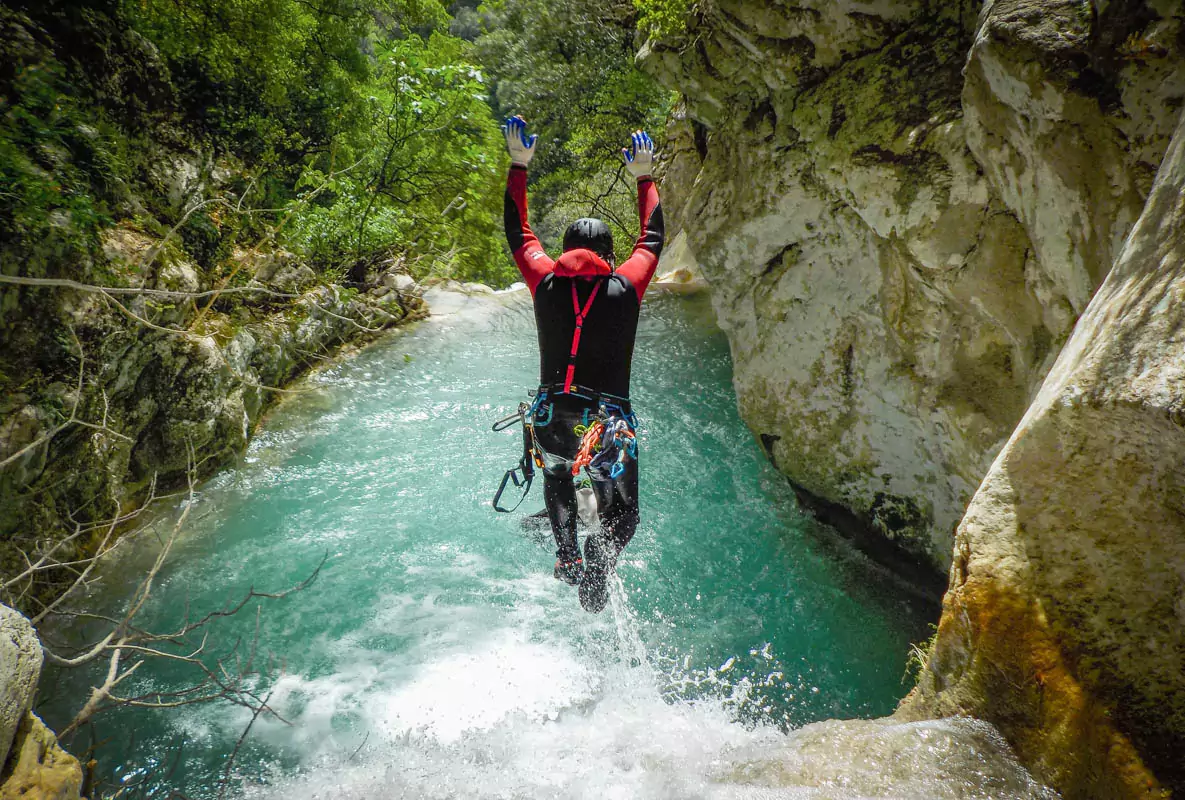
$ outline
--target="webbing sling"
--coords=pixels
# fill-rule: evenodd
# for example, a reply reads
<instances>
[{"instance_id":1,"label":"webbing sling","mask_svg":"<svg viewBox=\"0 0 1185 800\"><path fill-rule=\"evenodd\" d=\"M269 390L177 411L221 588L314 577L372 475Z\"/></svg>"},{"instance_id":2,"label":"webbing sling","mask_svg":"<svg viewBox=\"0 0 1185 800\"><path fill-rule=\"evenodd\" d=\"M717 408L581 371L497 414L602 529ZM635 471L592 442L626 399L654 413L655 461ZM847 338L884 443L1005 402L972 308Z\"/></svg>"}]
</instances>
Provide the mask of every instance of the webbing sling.
<instances>
[{"instance_id":1,"label":"webbing sling","mask_svg":"<svg viewBox=\"0 0 1185 800\"><path fill-rule=\"evenodd\" d=\"M573 339L564 385L564 392L568 393L571 389L574 378L575 362L577 356L583 323L601 286L600 282L595 283L586 303L582 309L579 301L575 279L571 285L573 306L576 317Z\"/></svg>"}]
</instances>

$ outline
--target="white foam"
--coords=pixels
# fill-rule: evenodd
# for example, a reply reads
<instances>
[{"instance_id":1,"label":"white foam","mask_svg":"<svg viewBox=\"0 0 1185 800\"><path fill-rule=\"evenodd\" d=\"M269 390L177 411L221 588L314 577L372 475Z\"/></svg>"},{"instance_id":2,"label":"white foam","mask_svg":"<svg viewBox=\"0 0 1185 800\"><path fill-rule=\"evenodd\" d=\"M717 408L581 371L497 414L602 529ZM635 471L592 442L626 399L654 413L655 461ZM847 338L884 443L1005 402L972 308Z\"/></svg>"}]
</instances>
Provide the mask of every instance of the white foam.
<instances>
[{"instance_id":1,"label":"white foam","mask_svg":"<svg viewBox=\"0 0 1185 800\"><path fill-rule=\"evenodd\" d=\"M308 755L321 746L299 774L272 774L266 784L246 787L243 796L252 800L316 798L384 800L398 798L569 798L576 800L761 800L777 798L820 800L890 800L894 798L1048 798L1015 761L998 735L985 723L957 720L899 724L886 720L819 723L786 735L767 725L749 729L734 722L729 706L745 691L744 678L733 688L733 699L664 702L621 584L612 582L611 610L593 623L611 627L611 647L579 651L570 644L530 635L532 615L510 611L511 625L467 638L442 637L433 648L420 643L413 650L414 668L385 654L354 651L360 659L321 679L284 678L277 701L288 710L300 709L297 720ZM417 606L393 604L377 623L386 627L408 621ZM334 738L333 718L355 720L350 736ZM272 722L264 735L274 739L282 730ZM473 632L472 618L460 626Z\"/></svg>"}]
</instances>

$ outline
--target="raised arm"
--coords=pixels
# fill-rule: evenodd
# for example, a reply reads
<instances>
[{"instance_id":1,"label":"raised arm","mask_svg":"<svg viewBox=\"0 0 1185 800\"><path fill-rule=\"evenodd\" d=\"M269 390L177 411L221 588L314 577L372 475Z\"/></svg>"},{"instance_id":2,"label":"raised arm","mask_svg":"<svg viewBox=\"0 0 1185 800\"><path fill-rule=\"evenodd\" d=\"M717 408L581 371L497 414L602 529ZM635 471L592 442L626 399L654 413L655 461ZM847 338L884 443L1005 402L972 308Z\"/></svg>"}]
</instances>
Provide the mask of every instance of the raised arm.
<instances>
[{"instance_id":1,"label":"raised arm","mask_svg":"<svg viewBox=\"0 0 1185 800\"><path fill-rule=\"evenodd\" d=\"M537 136L533 135L528 139L525 133L525 122L519 117L507 119L503 128L512 162L508 175L504 204L504 223L507 240L513 257L532 295L543 278L553 270L554 262L544 251L539 241L529 227L527 199L527 166L534 153Z\"/></svg>"},{"instance_id":2,"label":"raised arm","mask_svg":"<svg viewBox=\"0 0 1185 800\"><path fill-rule=\"evenodd\" d=\"M628 278L635 288L640 303L656 270L664 241L664 222L658 191L650 175L653 157L653 143L648 135L638 130L632 137L632 148L623 150L627 168L637 180L640 233L630 257L617 268L616 272Z\"/></svg>"}]
</instances>

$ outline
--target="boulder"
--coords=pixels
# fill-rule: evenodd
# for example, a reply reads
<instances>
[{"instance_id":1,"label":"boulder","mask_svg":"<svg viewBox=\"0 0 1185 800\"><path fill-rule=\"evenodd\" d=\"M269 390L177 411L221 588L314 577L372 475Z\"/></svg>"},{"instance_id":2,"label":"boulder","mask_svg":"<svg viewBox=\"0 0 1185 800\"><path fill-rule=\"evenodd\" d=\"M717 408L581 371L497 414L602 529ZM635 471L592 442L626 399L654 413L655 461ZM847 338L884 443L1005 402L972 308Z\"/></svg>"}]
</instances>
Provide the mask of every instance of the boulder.
<instances>
[{"instance_id":1,"label":"boulder","mask_svg":"<svg viewBox=\"0 0 1185 800\"><path fill-rule=\"evenodd\" d=\"M25 712L12 749L12 755L0 776L0 800L79 800L83 777L81 766L75 757L61 749L54 735L34 713Z\"/></svg>"},{"instance_id":2,"label":"boulder","mask_svg":"<svg viewBox=\"0 0 1185 800\"><path fill-rule=\"evenodd\" d=\"M16 611L0 604L0 766L4 763L19 727L32 705L43 660L41 645L28 619Z\"/></svg>"},{"instance_id":3,"label":"boulder","mask_svg":"<svg viewBox=\"0 0 1185 800\"><path fill-rule=\"evenodd\" d=\"M385 273L382 277L381 282L384 287L402 294L406 294L412 292L416 286L416 281L409 275L402 273Z\"/></svg>"},{"instance_id":4,"label":"boulder","mask_svg":"<svg viewBox=\"0 0 1185 800\"><path fill-rule=\"evenodd\" d=\"M1149 798L1185 794L1185 494L1185 268L1185 120L1183 116L1142 213L1102 286L1094 295L1031 406L990 469L958 529L954 561L935 648L902 714L972 714L995 722L1038 777L1055 785L1066 798Z\"/></svg>"},{"instance_id":5,"label":"boulder","mask_svg":"<svg viewBox=\"0 0 1185 800\"><path fill-rule=\"evenodd\" d=\"M302 261L293 259L282 263L267 281L273 287L282 293L297 294L319 282L316 273Z\"/></svg>"}]
</instances>

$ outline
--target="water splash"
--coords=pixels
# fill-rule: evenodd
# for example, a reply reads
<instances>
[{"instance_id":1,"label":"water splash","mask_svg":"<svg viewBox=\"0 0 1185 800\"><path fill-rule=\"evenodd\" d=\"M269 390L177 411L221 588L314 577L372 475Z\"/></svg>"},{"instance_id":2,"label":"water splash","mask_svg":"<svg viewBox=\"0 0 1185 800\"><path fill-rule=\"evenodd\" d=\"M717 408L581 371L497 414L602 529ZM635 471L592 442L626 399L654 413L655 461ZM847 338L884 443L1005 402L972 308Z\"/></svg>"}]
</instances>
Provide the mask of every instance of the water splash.
<instances>
[{"instance_id":1,"label":"water splash","mask_svg":"<svg viewBox=\"0 0 1185 800\"><path fill-rule=\"evenodd\" d=\"M516 459L514 436L493 436L488 424L513 410L536 369L530 308L520 303L431 322L321 373L270 416L241 466L206 484L188 529L141 622L167 630L189 609L216 608L248 587L281 588L299 581L328 553L322 575L309 590L263 608L259 646L276 667L257 679L286 721L261 717L236 757L233 783L252 797L768 797L729 778L738 756L786 744L785 731L819 719L888 713L904 690L901 677L910 642L924 637L931 609L917 607L857 556L838 556L823 530L795 510L792 494L735 414L727 346L703 304L662 300L647 304L635 357L642 465L642 526L620 561L607 612L592 617L581 610L573 589L551 578L551 544L521 529L518 516L491 514L488 501L503 470ZM109 715L99 761L120 778L143 777L159 794L175 788L197 798L217 797L226 760L250 717L246 710L207 706L165 715L127 709ZM86 697L91 675L65 674L42 712L57 726L71 717L71 698ZM128 691L186 686L182 670L156 664L138 671ZM143 553L128 553L95 603L118 602ZM216 644L254 635L253 617L224 619L211 634Z\"/></svg>"}]
</instances>

